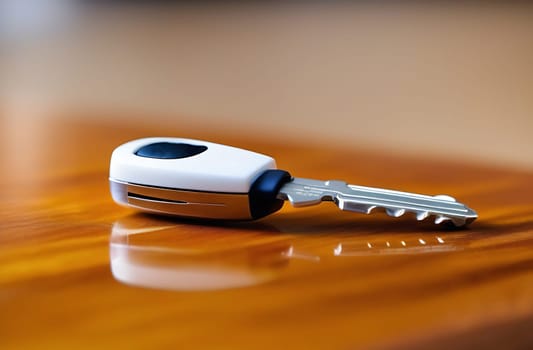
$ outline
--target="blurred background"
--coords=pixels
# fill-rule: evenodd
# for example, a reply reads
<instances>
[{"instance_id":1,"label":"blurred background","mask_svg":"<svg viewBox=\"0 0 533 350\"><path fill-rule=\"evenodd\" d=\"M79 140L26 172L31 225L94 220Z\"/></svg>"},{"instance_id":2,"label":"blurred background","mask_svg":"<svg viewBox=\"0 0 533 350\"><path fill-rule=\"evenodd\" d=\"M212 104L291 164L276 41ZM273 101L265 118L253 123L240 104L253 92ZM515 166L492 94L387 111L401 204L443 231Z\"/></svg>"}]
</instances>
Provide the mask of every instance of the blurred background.
<instances>
[{"instance_id":1,"label":"blurred background","mask_svg":"<svg viewBox=\"0 0 533 350\"><path fill-rule=\"evenodd\" d=\"M82 118L96 123L112 121L116 125L158 126L174 130L182 125L224 133L244 134L284 142L302 142L374 149L425 157L431 156L533 170L533 6L526 3L459 4L385 1L333 2L324 1L231 3L205 2L132 1L0 0L0 73L1 143L4 151L12 149L21 137L44 138L43 128L31 125L46 125L47 118Z\"/></svg>"}]
</instances>

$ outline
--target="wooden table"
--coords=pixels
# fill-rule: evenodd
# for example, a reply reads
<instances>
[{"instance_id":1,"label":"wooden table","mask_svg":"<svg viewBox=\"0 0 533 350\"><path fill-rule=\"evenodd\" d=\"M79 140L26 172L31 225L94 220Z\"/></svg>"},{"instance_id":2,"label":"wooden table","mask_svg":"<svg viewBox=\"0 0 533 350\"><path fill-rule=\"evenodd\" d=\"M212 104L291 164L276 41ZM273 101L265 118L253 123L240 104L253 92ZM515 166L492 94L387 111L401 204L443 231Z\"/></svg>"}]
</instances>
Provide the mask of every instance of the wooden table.
<instances>
[{"instance_id":1,"label":"wooden table","mask_svg":"<svg viewBox=\"0 0 533 350\"><path fill-rule=\"evenodd\" d=\"M318 145L291 144L263 136L252 138L228 132L208 133L182 125L162 128L126 127L110 123L66 120L21 121L16 130L4 129L4 142L1 153L2 175L0 182L0 349L64 348L247 348L392 348L396 349L503 348L531 348L533 339L533 174L458 161L409 158L361 149L332 149ZM286 205L280 212L256 222L215 224L143 215L114 204L109 195L107 174L110 152L121 143L141 136L163 135L206 139L250 149L276 157L279 167L301 177L345 179L354 183L432 194L449 193L479 212L479 219L466 230L452 231L407 217L395 219L379 213L369 216L338 211L331 203L299 210Z\"/></svg>"}]
</instances>

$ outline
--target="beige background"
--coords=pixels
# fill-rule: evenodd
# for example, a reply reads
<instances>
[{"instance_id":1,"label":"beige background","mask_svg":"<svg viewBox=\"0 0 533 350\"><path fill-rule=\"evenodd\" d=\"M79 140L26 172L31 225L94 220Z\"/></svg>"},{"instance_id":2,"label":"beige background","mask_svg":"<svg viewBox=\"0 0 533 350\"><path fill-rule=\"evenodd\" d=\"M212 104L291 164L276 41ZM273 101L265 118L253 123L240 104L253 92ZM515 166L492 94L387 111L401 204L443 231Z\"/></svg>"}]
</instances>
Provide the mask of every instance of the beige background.
<instances>
[{"instance_id":1,"label":"beige background","mask_svg":"<svg viewBox=\"0 0 533 350\"><path fill-rule=\"evenodd\" d=\"M6 148L21 134L32 130L22 130L23 120L59 115L59 111L80 111L101 119L123 116L125 123L161 123L197 125L226 132L247 132L253 134L321 143L338 143L348 147L367 147L424 156L428 154L473 162L486 162L518 168L533 168L533 7L525 5L457 6L319 4L262 6L96 6L58 0L35 2L29 8L12 1L4 1L0 64L3 143Z\"/></svg>"}]
</instances>

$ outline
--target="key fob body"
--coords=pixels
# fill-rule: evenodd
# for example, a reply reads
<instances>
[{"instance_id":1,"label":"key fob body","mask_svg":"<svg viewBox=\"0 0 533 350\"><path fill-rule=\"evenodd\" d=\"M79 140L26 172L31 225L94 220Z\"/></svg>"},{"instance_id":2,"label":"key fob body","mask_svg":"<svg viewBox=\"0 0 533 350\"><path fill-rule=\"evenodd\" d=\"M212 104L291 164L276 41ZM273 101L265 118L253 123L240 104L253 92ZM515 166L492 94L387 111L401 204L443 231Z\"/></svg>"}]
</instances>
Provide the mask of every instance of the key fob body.
<instances>
[{"instance_id":1,"label":"key fob body","mask_svg":"<svg viewBox=\"0 0 533 350\"><path fill-rule=\"evenodd\" d=\"M114 150L111 157L109 178L112 197L117 203L150 212L196 218L237 220L256 219L277 211L282 207L284 201L277 198L278 191L283 184L291 180L290 173L277 169L274 159L265 155L229 146L203 141L179 138L144 138L125 143Z\"/></svg>"}]
</instances>

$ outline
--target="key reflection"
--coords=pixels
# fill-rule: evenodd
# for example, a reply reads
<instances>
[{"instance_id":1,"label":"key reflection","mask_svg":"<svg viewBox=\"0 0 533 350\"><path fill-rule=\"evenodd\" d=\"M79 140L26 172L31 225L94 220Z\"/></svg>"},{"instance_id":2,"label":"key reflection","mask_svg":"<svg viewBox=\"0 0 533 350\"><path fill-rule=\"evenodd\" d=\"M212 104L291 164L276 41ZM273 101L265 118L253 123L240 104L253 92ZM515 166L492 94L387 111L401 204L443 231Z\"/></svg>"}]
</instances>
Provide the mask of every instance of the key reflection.
<instances>
[{"instance_id":1,"label":"key reflection","mask_svg":"<svg viewBox=\"0 0 533 350\"><path fill-rule=\"evenodd\" d=\"M134 215L116 222L113 226L110 241L110 250L111 272L116 280L129 285L148 288L182 291L216 290L251 286L261 284L277 278L281 272L297 254L287 241L273 241L251 246L243 246L242 236L237 232L230 232L226 235L203 233L201 227L157 219L144 216Z\"/></svg>"},{"instance_id":2,"label":"key reflection","mask_svg":"<svg viewBox=\"0 0 533 350\"><path fill-rule=\"evenodd\" d=\"M276 279L283 274L287 277L303 268L306 269L323 260L329 265L335 262L328 257L350 257L424 254L450 252L468 248L470 240L462 233L441 235L417 234L395 235L386 234L361 237L344 238L340 243L336 243L335 235L322 237L318 245L315 237L302 235L288 239L285 235L269 235L273 228L259 225L247 227L231 226L214 226L186 223L143 215L133 215L115 222L112 228L110 244L111 271L116 280L129 285L150 288L181 291L215 290L259 285ZM305 265L291 264L299 260Z\"/></svg>"}]
</instances>

